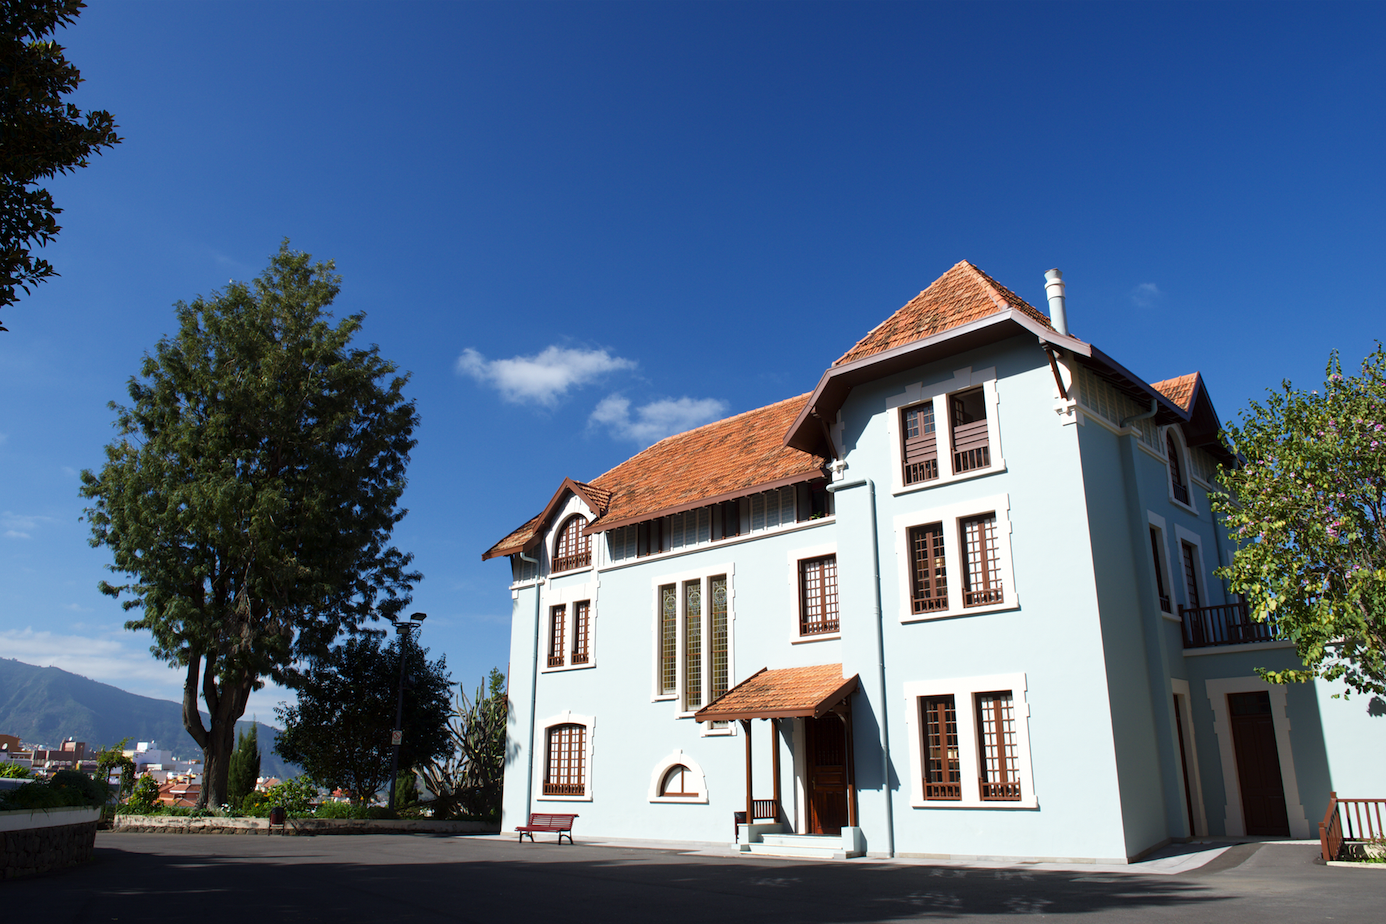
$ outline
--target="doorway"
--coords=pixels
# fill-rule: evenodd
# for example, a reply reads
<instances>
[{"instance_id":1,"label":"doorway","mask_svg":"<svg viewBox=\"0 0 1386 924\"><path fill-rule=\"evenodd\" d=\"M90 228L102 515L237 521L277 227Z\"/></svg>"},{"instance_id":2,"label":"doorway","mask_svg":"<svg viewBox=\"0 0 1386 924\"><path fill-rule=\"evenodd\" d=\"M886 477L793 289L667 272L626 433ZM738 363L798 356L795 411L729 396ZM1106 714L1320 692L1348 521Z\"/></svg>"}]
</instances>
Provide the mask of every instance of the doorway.
<instances>
[{"instance_id":1,"label":"doorway","mask_svg":"<svg viewBox=\"0 0 1386 924\"><path fill-rule=\"evenodd\" d=\"M1268 691L1227 694L1228 709L1246 832L1250 835L1290 837L1290 831L1279 757Z\"/></svg>"},{"instance_id":2,"label":"doorway","mask_svg":"<svg viewBox=\"0 0 1386 924\"><path fill-rule=\"evenodd\" d=\"M834 713L818 718L804 718L805 735L806 781L809 830L810 834L838 835L848 820L848 772L845 727L844 721Z\"/></svg>"}]
</instances>

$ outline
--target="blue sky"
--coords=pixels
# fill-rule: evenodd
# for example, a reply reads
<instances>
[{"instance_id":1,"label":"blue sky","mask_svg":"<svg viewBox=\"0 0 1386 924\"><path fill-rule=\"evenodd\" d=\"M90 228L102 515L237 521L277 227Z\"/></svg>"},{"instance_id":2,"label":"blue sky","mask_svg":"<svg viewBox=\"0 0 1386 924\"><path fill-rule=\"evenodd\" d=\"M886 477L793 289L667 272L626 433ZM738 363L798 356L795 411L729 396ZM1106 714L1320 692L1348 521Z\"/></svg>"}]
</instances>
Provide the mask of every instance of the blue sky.
<instances>
[{"instance_id":1,"label":"blue sky","mask_svg":"<svg viewBox=\"0 0 1386 924\"><path fill-rule=\"evenodd\" d=\"M148 637L124 631L120 606L96 592L108 554L88 546L77 472L100 465L113 414L144 352L173 328L172 304L257 275L281 240L335 263L345 282L337 313L367 312L363 337L408 371L421 419L397 545L416 554L424 642L469 686L508 660L508 567L479 557L494 541L541 508L564 476L591 479L663 434L810 390L834 358L958 260L968 259L1040 307L1045 269L1064 269L1071 329L1151 381L1200 369L1224 420L1285 378L1308 387L1319 380L1331 349L1357 362L1383 333L1378 282L1383 256L1386 10L1380 4L234 3L95 2L61 38L86 79L75 101L113 112L126 142L53 185L65 230L45 254L63 274L4 312L0 345L0 656L63 667L141 693L176 699L181 678L147 655ZM253 698L250 711L269 719L277 690Z\"/></svg>"}]
</instances>

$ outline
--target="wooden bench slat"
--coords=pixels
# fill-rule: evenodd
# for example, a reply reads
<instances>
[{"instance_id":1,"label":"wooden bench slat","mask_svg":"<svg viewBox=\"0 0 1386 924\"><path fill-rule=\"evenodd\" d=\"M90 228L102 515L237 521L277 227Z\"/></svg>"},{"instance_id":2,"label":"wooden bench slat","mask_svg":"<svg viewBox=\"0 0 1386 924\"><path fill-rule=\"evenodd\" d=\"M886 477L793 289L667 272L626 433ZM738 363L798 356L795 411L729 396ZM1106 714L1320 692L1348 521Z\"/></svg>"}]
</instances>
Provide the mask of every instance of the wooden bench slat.
<instances>
[{"instance_id":1,"label":"wooden bench slat","mask_svg":"<svg viewBox=\"0 0 1386 924\"><path fill-rule=\"evenodd\" d=\"M567 834L570 843L572 843L571 828L577 814L555 813L533 813L529 816L528 825L517 826L515 830L519 833L519 838L522 842L524 837L527 833L533 842L533 832L554 832L558 834L560 845L564 834Z\"/></svg>"}]
</instances>

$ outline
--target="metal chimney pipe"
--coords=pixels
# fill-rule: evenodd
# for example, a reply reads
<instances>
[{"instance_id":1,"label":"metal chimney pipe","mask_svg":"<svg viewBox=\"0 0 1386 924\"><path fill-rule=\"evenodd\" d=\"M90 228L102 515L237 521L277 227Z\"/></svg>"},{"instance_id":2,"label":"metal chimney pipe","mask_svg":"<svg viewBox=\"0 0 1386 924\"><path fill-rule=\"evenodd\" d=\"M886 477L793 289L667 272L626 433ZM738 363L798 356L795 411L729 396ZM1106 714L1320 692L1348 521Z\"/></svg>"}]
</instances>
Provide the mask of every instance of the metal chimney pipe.
<instances>
[{"instance_id":1,"label":"metal chimney pipe","mask_svg":"<svg viewBox=\"0 0 1386 924\"><path fill-rule=\"evenodd\" d=\"M1069 335L1065 307L1065 284L1062 280L1062 272L1056 268L1048 270L1045 274L1045 285L1049 306L1049 313L1052 326L1060 335Z\"/></svg>"}]
</instances>

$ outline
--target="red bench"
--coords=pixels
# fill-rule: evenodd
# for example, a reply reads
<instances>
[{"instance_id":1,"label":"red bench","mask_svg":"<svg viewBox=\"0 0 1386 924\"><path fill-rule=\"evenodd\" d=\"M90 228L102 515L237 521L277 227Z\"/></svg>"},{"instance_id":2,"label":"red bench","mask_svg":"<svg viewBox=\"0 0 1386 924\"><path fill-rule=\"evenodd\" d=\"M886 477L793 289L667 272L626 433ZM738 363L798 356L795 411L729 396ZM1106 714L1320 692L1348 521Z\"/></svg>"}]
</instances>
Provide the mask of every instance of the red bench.
<instances>
[{"instance_id":1,"label":"red bench","mask_svg":"<svg viewBox=\"0 0 1386 924\"><path fill-rule=\"evenodd\" d=\"M558 843L562 843L563 836L567 833L569 844L573 843L571 833L573 821L578 816L574 814L549 814L533 813L529 816L528 825L515 827L521 843L527 833L534 842L533 832L553 832L558 834Z\"/></svg>"}]
</instances>

